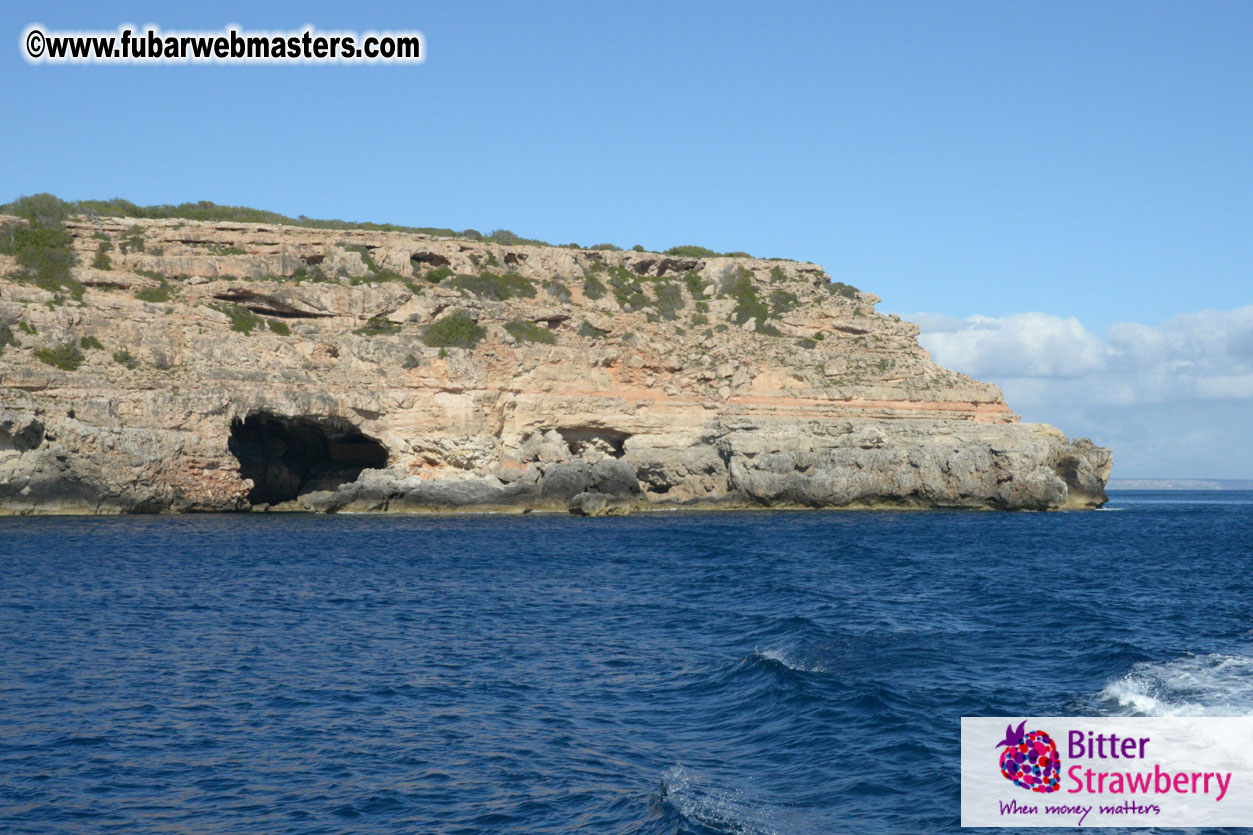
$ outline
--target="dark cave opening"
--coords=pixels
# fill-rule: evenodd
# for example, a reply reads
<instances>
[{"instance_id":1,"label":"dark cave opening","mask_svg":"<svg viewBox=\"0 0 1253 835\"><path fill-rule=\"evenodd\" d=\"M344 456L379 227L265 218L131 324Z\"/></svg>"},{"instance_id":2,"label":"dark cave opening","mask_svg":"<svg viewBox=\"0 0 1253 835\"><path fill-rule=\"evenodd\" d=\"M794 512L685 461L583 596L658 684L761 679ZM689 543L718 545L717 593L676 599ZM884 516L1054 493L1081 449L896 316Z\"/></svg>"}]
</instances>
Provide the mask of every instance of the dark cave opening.
<instances>
[{"instance_id":1,"label":"dark cave opening","mask_svg":"<svg viewBox=\"0 0 1253 835\"><path fill-rule=\"evenodd\" d=\"M288 417L265 413L255 413L232 421L228 448L238 461L241 477L253 480L254 485L248 496L250 504L275 504L292 500L303 494L320 490L333 490L340 485L355 481L364 469L385 467L388 459L387 449L378 441L365 435L345 419L330 417Z\"/></svg>"},{"instance_id":2,"label":"dark cave opening","mask_svg":"<svg viewBox=\"0 0 1253 835\"><path fill-rule=\"evenodd\" d=\"M579 455L589 448L599 448L606 454L615 458L622 458L625 454L625 442L632 436L628 433L610 429L585 427L570 427L557 429L573 455Z\"/></svg>"}]
</instances>

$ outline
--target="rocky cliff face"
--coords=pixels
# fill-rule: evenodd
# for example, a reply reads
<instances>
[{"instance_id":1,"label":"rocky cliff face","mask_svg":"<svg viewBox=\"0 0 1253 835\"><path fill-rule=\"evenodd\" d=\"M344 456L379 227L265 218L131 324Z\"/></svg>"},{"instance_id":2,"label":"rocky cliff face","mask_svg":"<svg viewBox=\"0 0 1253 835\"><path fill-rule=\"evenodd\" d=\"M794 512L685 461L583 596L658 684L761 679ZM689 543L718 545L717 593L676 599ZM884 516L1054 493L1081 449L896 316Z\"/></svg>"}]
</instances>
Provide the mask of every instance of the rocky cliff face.
<instances>
[{"instance_id":1,"label":"rocky cliff face","mask_svg":"<svg viewBox=\"0 0 1253 835\"><path fill-rule=\"evenodd\" d=\"M1111 453L1045 425L1019 423L996 387L938 367L918 345L915 325L874 312L877 297L834 283L817 264L743 258L682 258L648 253L502 245L401 233L189 221L72 218L75 293L30 282L12 257L0 259L0 425L0 511L22 513L283 509L329 511L556 509L605 514L652 507L868 507L1077 508L1103 504Z\"/></svg>"}]
</instances>

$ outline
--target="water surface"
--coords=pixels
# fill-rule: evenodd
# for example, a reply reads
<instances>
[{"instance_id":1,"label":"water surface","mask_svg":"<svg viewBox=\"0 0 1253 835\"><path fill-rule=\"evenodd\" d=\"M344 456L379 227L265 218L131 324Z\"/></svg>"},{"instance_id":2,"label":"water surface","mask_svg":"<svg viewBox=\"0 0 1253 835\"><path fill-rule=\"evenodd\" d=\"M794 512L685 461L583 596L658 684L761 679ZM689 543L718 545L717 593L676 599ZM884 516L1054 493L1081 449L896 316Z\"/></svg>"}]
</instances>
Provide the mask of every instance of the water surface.
<instances>
[{"instance_id":1,"label":"water surface","mask_svg":"<svg viewBox=\"0 0 1253 835\"><path fill-rule=\"evenodd\" d=\"M646 515L617 520L556 516L400 517L236 516L0 519L0 829L18 832L431 832L560 831L683 833L956 831L958 826L957 742L961 715L1253 713L1253 493L1131 493L1116 494L1107 511L1066 513L864 512ZM931 763L925 783L910 776Z\"/></svg>"}]
</instances>

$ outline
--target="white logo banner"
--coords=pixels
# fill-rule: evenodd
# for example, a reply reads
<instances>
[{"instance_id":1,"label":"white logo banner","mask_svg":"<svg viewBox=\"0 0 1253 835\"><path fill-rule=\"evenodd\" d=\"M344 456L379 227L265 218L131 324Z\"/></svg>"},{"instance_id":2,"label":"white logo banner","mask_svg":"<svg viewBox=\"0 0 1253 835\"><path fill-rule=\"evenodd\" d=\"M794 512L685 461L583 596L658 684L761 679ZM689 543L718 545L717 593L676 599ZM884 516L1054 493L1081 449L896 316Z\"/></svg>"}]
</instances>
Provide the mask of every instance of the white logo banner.
<instances>
[{"instance_id":1,"label":"white logo banner","mask_svg":"<svg viewBox=\"0 0 1253 835\"><path fill-rule=\"evenodd\" d=\"M965 827L1152 827L1253 826L1253 718L962 717L961 724L961 822Z\"/></svg>"}]
</instances>

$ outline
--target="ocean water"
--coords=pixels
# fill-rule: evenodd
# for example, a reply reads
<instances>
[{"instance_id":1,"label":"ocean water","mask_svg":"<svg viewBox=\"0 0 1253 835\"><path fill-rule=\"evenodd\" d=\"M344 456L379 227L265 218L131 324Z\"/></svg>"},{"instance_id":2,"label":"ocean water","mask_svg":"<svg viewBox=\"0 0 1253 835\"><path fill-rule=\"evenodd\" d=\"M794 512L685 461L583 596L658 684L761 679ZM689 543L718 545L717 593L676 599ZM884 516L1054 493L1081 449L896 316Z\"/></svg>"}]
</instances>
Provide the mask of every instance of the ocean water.
<instances>
[{"instance_id":1,"label":"ocean water","mask_svg":"<svg viewBox=\"0 0 1253 835\"><path fill-rule=\"evenodd\" d=\"M854 512L641 515L622 519L578 519L559 516L397 517L236 516L0 519L0 830L8 832L313 832L880 833L954 831L959 828L958 740L961 715L1250 715L1253 704L1253 493L1120 493L1106 511L1066 513Z\"/></svg>"}]
</instances>

